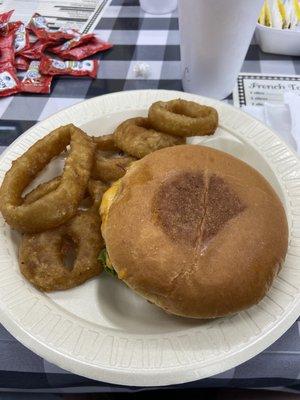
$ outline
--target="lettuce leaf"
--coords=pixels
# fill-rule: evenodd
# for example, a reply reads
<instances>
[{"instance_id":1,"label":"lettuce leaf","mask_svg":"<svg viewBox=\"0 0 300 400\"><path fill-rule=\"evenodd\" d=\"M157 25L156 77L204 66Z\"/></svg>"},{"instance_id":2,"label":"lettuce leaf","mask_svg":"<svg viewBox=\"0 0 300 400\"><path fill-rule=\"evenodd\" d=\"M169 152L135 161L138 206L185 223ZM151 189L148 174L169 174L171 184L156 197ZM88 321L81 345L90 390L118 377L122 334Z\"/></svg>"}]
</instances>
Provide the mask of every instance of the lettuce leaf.
<instances>
[{"instance_id":1,"label":"lettuce leaf","mask_svg":"<svg viewBox=\"0 0 300 400\"><path fill-rule=\"evenodd\" d=\"M103 249L102 249L98 257L98 259L102 264L105 271L111 275L115 277L117 277L117 274L113 266L110 261L106 248L105 248Z\"/></svg>"}]
</instances>

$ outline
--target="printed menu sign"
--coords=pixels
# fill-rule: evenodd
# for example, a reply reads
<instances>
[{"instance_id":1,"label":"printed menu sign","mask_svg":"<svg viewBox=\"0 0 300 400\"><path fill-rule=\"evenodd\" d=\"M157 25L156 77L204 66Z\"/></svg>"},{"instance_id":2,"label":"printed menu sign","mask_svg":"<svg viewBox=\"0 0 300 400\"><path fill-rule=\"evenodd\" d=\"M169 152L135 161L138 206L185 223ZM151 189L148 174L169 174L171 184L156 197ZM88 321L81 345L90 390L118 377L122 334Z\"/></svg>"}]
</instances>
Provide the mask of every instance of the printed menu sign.
<instances>
[{"instance_id":1,"label":"printed menu sign","mask_svg":"<svg viewBox=\"0 0 300 400\"><path fill-rule=\"evenodd\" d=\"M66 28L75 28L84 33L92 32L100 18L103 14L104 10L109 3L109 0L26 0L0 0L0 13L9 10L15 10L13 16L13 20L20 20L25 23L28 23L32 15L36 12L46 17L47 19L48 26L53 29Z\"/></svg>"},{"instance_id":2,"label":"printed menu sign","mask_svg":"<svg viewBox=\"0 0 300 400\"><path fill-rule=\"evenodd\" d=\"M244 73L238 75L237 85L234 90L233 97L234 105L238 107L246 106L262 106L265 102L278 103L283 103L283 94L287 92L292 92L300 95L300 75L275 75L253 74L242 74Z\"/></svg>"}]
</instances>

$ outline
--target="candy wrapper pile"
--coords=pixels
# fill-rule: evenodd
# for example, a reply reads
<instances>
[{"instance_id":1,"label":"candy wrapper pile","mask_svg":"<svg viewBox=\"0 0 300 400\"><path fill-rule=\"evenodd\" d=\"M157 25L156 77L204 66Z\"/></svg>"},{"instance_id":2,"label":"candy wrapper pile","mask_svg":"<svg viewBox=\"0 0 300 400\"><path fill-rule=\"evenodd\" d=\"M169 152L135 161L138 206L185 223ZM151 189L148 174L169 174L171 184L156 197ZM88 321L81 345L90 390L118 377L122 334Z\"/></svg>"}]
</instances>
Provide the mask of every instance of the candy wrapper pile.
<instances>
[{"instance_id":1,"label":"candy wrapper pile","mask_svg":"<svg viewBox=\"0 0 300 400\"><path fill-rule=\"evenodd\" d=\"M6 96L21 92L40 93L50 93L52 80L55 75L70 75L76 77L85 76L95 78L99 67L99 60L85 59L94 54L111 48L113 44L103 41L92 33L82 34L74 29L51 30L48 26L45 18L37 13L33 15L27 27L20 21L11 22L12 11L0 14L0 97ZM17 70L26 71L21 81L17 74Z\"/></svg>"}]
</instances>

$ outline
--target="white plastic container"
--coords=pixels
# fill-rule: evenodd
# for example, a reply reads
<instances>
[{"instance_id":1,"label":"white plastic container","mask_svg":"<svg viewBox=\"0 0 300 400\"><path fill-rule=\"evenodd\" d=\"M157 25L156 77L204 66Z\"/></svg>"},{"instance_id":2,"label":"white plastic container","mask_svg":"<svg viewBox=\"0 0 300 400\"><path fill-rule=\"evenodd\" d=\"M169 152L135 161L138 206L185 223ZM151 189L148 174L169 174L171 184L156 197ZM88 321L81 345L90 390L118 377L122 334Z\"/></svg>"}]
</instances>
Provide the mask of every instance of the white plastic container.
<instances>
[{"instance_id":1,"label":"white plastic container","mask_svg":"<svg viewBox=\"0 0 300 400\"><path fill-rule=\"evenodd\" d=\"M300 30L278 29L267 27L257 23L255 34L255 39L257 43L260 47L263 52L283 55L294 56L300 56Z\"/></svg>"},{"instance_id":2,"label":"white plastic container","mask_svg":"<svg viewBox=\"0 0 300 400\"><path fill-rule=\"evenodd\" d=\"M177 5L177 0L140 0L140 5L144 12L154 14L164 14L173 12L176 9Z\"/></svg>"},{"instance_id":3,"label":"white plastic container","mask_svg":"<svg viewBox=\"0 0 300 400\"><path fill-rule=\"evenodd\" d=\"M220 99L227 97L232 91L239 73L258 20L259 14L264 0L179 0L178 5L181 54L182 81L184 90L192 93Z\"/></svg>"}]
</instances>

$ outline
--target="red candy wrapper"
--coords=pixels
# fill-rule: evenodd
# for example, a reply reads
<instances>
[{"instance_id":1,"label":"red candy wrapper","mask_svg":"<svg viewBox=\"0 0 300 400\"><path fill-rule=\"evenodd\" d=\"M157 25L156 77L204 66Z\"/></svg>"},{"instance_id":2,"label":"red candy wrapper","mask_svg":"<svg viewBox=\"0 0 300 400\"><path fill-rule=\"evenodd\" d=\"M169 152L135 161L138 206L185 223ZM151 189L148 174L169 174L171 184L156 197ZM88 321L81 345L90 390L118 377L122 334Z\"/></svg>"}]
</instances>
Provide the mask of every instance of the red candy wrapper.
<instances>
[{"instance_id":1,"label":"red candy wrapper","mask_svg":"<svg viewBox=\"0 0 300 400\"><path fill-rule=\"evenodd\" d=\"M51 84L53 77L49 76L41 75L39 71L40 61L31 61L29 68L26 73L24 78L21 83L21 90L25 92L38 93L50 93Z\"/></svg>"},{"instance_id":2,"label":"red candy wrapper","mask_svg":"<svg viewBox=\"0 0 300 400\"><path fill-rule=\"evenodd\" d=\"M15 56L14 53L14 45L13 47L14 39L14 32L9 32L4 36L0 36L0 64L7 63L11 63L13 66Z\"/></svg>"},{"instance_id":3,"label":"red candy wrapper","mask_svg":"<svg viewBox=\"0 0 300 400\"><path fill-rule=\"evenodd\" d=\"M60 75L83 76L89 76L93 78L97 77L97 72L99 65L99 60L69 61L64 61L53 59L45 56L41 58L40 69L40 73L47 75Z\"/></svg>"},{"instance_id":4,"label":"red candy wrapper","mask_svg":"<svg viewBox=\"0 0 300 400\"><path fill-rule=\"evenodd\" d=\"M14 46L15 54L17 54L30 48L29 34L28 31L23 23L21 23L17 28L14 33Z\"/></svg>"},{"instance_id":5,"label":"red candy wrapper","mask_svg":"<svg viewBox=\"0 0 300 400\"><path fill-rule=\"evenodd\" d=\"M13 14L14 10L11 10L11 11L0 14L0 35L5 35L8 31L8 23L12 14Z\"/></svg>"},{"instance_id":6,"label":"red candy wrapper","mask_svg":"<svg viewBox=\"0 0 300 400\"><path fill-rule=\"evenodd\" d=\"M10 63L5 63L7 64L2 64L0 67L0 97L8 96L9 95L20 92L20 83L17 77L15 69Z\"/></svg>"},{"instance_id":7,"label":"red candy wrapper","mask_svg":"<svg viewBox=\"0 0 300 400\"><path fill-rule=\"evenodd\" d=\"M25 58L21 56L17 56L14 61L14 65L17 70L27 70L29 67L29 61Z\"/></svg>"},{"instance_id":8,"label":"red candy wrapper","mask_svg":"<svg viewBox=\"0 0 300 400\"><path fill-rule=\"evenodd\" d=\"M76 46L73 45L72 47L66 45L74 41L77 39L73 39L67 42L62 45L49 49L52 53L53 52L63 59L76 60L81 60L94 54L98 52L106 50L112 47L112 44L105 42L91 34L92 38L87 42L86 41L82 42L80 40ZM88 35L83 35L86 36Z\"/></svg>"},{"instance_id":9,"label":"red candy wrapper","mask_svg":"<svg viewBox=\"0 0 300 400\"><path fill-rule=\"evenodd\" d=\"M30 46L28 49L21 52L20 51L20 55L29 59L34 59L32 60L40 59L43 54L44 49L46 48L48 44L46 43L40 42L39 40L35 42L30 44Z\"/></svg>"},{"instance_id":10,"label":"red candy wrapper","mask_svg":"<svg viewBox=\"0 0 300 400\"><path fill-rule=\"evenodd\" d=\"M52 42L56 42L64 40L68 40L73 38L80 33L78 31L71 29L61 29L56 31L52 30L48 27L46 19L36 12L32 17L30 21L28 26L31 30L41 41Z\"/></svg>"}]
</instances>

